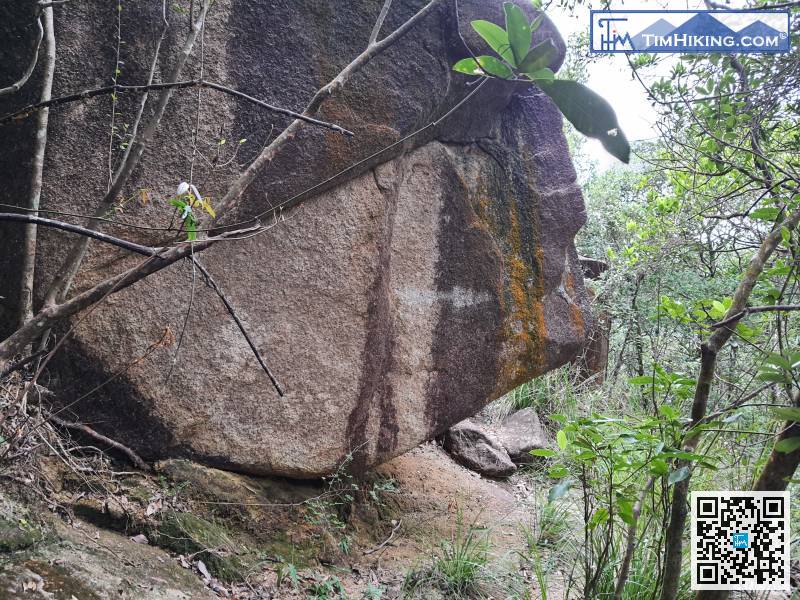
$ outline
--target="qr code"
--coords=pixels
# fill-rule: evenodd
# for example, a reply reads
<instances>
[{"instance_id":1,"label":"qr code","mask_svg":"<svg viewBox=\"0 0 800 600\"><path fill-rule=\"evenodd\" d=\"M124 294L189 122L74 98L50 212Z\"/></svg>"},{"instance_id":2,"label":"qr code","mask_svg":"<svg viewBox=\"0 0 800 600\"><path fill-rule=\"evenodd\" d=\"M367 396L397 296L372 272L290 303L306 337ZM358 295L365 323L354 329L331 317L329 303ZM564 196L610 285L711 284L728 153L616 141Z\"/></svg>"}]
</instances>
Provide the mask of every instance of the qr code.
<instances>
[{"instance_id":1,"label":"qr code","mask_svg":"<svg viewBox=\"0 0 800 600\"><path fill-rule=\"evenodd\" d=\"M790 565L789 496L789 492L749 492L708 491L691 493L691 586L693 590L709 589L722 590L790 590Z\"/></svg>"}]
</instances>

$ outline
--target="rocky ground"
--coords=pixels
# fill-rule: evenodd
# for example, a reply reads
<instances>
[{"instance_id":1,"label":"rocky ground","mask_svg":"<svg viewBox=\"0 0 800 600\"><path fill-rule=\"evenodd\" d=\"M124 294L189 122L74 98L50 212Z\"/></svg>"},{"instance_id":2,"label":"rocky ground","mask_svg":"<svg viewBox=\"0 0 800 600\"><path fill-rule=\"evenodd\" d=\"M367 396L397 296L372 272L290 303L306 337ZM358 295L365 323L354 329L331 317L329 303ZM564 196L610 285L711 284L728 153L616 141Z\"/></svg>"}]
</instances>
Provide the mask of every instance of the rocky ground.
<instances>
[{"instance_id":1,"label":"rocky ground","mask_svg":"<svg viewBox=\"0 0 800 600\"><path fill-rule=\"evenodd\" d=\"M534 530L540 493L519 473L507 480L487 479L453 461L436 443L428 443L355 480L343 472L322 483L250 477L209 468L182 459L157 463L154 473L115 469L106 461L65 458L60 452L45 454L22 469L6 469L0 499L0 600L51 598L57 600L123 598L137 599L274 598L433 598L456 595L445 571L448 549L487 555L472 586L462 591L474 597L538 597L527 536Z\"/></svg>"}]
</instances>

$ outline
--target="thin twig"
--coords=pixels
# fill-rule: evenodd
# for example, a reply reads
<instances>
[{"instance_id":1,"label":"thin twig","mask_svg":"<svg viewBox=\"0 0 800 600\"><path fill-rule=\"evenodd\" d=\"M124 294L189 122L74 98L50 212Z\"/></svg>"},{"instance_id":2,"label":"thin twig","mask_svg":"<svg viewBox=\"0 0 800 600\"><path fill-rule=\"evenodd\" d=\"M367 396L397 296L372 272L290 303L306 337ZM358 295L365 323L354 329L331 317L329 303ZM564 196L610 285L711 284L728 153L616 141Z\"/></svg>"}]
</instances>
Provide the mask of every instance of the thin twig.
<instances>
[{"instance_id":1,"label":"thin twig","mask_svg":"<svg viewBox=\"0 0 800 600\"><path fill-rule=\"evenodd\" d=\"M177 362L179 353L182 346L184 337L188 324L189 319L193 308L196 288L196 268L197 264L192 253L192 274L190 292L186 310L181 330L179 334L169 371L165 379L166 384L169 380ZM193 247L192 243L189 247Z\"/></svg>"},{"instance_id":2,"label":"thin twig","mask_svg":"<svg viewBox=\"0 0 800 600\"><path fill-rule=\"evenodd\" d=\"M368 555L373 553L383 548L391 542L394 537L396 533L400 528L402 524L402 519L400 519L395 526L387 539L377 546L371 549L367 550L363 552L364 555Z\"/></svg>"},{"instance_id":3,"label":"thin twig","mask_svg":"<svg viewBox=\"0 0 800 600\"><path fill-rule=\"evenodd\" d=\"M722 321L712 324L711 328L716 329L738 321L747 315L768 312L786 312L800 310L800 304L793 304L789 305L773 305L750 307L746 308Z\"/></svg>"},{"instance_id":4,"label":"thin twig","mask_svg":"<svg viewBox=\"0 0 800 600\"><path fill-rule=\"evenodd\" d=\"M181 81L133 85L114 85L90 89L55 98L45 103L32 104L16 111L0 117L0 125L13 121L23 119L44 108L66 104L98 96L111 94L118 92L144 93L150 91L196 87L203 87L219 91L241 99L273 112L294 118L310 124L329 129L350 137L355 134L351 131L333 123L321 120L281 107L273 105L227 86L214 82L201 79L193 79Z\"/></svg>"},{"instance_id":5,"label":"thin twig","mask_svg":"<svg viewBox=\"0 0 800 600\"><path fill-rule=\"evenodd\" d=\"M46 352L44 350L40 350L10 365L2 371L0 373L0 380L1 380L12 373L22 368Z\"/></svg>"},{"instance_id":6,"label":"thin twig","mask_svg":"<svg viewBox=\"0 0 800 600\"><path fill-rule=\"evenodd\" d=\"M273 385L279 396L283 397L284 391L268 367L240 319L237 315L234 308L221 289L208 271L198 260L192 252L191 257L194 263L203 275L206 283L220 298L242 334L261 367L267 375Z\"/></svg>"},{"instance_id":7,"label":"thin twig","mask_svg":"<svg viewBox=\"0 0 800 600\"><path fill-rule=\"evenodd\" d=\"M166 0L163 0L162 7L162 17L164 24L162 28L161 34L156 44L147 82L148 86L152 85L156 70L162 44L168 32L169 26L169 22L166 17ZM132 140L136 139L148 98L149 98L149 88L143 93L135 119L130 134L130 140L127 144L120 163L127 162L132 145Z\"/></svg>"}]
</instances>

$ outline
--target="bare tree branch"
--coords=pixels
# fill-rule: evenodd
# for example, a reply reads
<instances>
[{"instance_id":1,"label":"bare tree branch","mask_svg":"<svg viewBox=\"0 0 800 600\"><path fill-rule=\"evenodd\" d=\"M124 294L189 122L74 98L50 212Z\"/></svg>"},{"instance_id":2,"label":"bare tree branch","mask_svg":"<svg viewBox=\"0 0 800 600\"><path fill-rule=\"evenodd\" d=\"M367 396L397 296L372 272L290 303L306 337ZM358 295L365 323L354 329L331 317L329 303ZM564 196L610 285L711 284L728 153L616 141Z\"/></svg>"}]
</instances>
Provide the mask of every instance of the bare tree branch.
<instances>
[{"instance_id":1,"label":"bare tree branch","mask_svg":"<svg viewBox=\"0 0 800 600\"><path fill-rule=\"evenodd\" d=\"M150 466L135 452L125 445L97 432L85 424L77 423L64 420L55 415L49 415L46 420L53 422L62 427L79 431L95 440L107 445L114 449L119 451L126 455L134 466L143 471L148 472L152 470Z\"/></svg>"},{"instance_id":2,"label":"bare tree branch","mask_svg":"<svg viewBox=\"0 0 800 600\"><path fill-rule=\"evenodd\" d=\"M392 0L385 0L378 17L375 23L369 38L368 45L372 45L376 42L382 28L384 22L392 3Z\"/></svg>"},{"instance_id":3,"label":"bare tree branch","mask_svg":"<svg viewBox=\"0 0 800 600\"><path fill-rule=\"evenodd\" d=\"M365 50L355 58L332 80L318 90L305 109L302 115L309 116L316 114L324 100L341 88L358 72L373 59L393 45L443 1L441 0L432 0L394 31L379 42L369 44ZM217 213L220 217L233 207L256 177L274 158L281 147L287 142L295 137L304 124L302 120L296 119L264 149L261 153L231 185L217 207Z\"/></svg>"},{"instance_id":4,"label":"bare tree branch","mask_svg":"<svg viewBox=\"0 0 800 600\"><path fill-rule=\"evenodd\" d=\"M169 22L166 17L166 0L162 1L162 15L163 25L161 34L156 44L152 61L148 77L147 86L152 85L160 53L161 47L169 28ZM145 89L141 99L137 113L131 129L130 137L131 141L137 138L138 132L149 95L149 89ZM127 161L132 147L132 143L128 143L123 154L121 161L123 164ZM119 86L110 86L116 88Z\"/></svg>"},{"instance_id":5,"label":"bare tree branch","mask_svg":"<svg viewBox=\"0 0 800 600\"><path fill-rule=\"evenodd\" d=\"M18 322L21 326L33 316L33 293L36 255L37 229L35 222L29 222L24 229L24 241L20 274L20 294ZM43 180L44 163L48 132L49 109L38 112L35 131L34 151L28 203L27 208L35 212L39 210ZM56 44L54 31L53 8L44 8L38 21L40 29L40 43L43 33L45 40L45 59L43 64L41 101L47 101L51 97L56 57ZM37 43L37 55L39 47Z\"/></svg>"},{"instance_id":6,"label":"bare tree branch","mask_svg":"<svg viewBox=\"0 0 800 600\"><path fill-rule=\"evenodd\" d=\"M741 311L723 320L711 325L714 329L727 326L728 325L737 322L744 317L748 315L766 312L786 312L800 310L800 305L796 304L789 305L772 305L752 307L748 307Z\"/></svg>"},{"instance_id":7,"label":"bare tree branch","mask_svg":"<svg viewBox=\"0 0 800 600\"><path fill-rule=\"evenodd\" d=\"M627 529L626 538L626 547L622 562L619 569L614 595L614 600L621 600L628 577L636 545L636 535L638 523L645 497L655 483L656 477L652 476L648 481L645 487L641 492L632 509L632 517Z\"/></svg>"},{"instance_id":8,"label":"bare tree branch","mask_svg":"<svg viewBox=\"0 0 800 600\"><path fill-rule=\"evenodd\" d=\"M0 97L15 93L21 89L27 82L31 76L36 66L38 60L38 56L44 34L44 27L42 23L41 16L37 20L38 32L36 45L31 60L21 78L8 87L0 88Z\"/></svg>"},{"instance_id":9,"label":"bare tree branch","mask_svg":"<svg viewBox=\"0 0 800 600\"><path fill-rule=\"evenodd\" d=\"M140 160L147 146L153 137L162 119L173 92L174 88L166 88L161 95L152 116L143 129L141 135L131 141L131 149L114 174L110 187L95 212L95 216L103 217L121 192ZM51 305L64 300L83 260L90 238L85 236L78 239L72 246L65 260L45 296L45 305ZM200 13L175 61L168 78L168 82L173 83L179 80L182 69L191 54L200 31L204 26L211 0L204 0ZM90 226L96 228L100 222L90 222Z\"/></svg>"},{"instance_id":10,"label":"bare tree branch","mask_svg":"<svg viewBox=\"0 0 800 600\"><path fill-rule=\"evenodd\" d=\"M181 81L162 83L155 83L136 85L111 85L87 90L55 98L49 101L30 105L8 114L0 118L0 125L13 121L23 119L44 108L61 105L99 96L120 92L146 93L150 91L196 87L202 87L219 91L239 98L276 113L302 120L313 125L333 130L349 137L354 136L353 132L338 125L301 114L286 108L273 105L243 93L224 85L202 79L194 79Z\"/></svg>"},{"instance_id":11,"label":"bare tree branch","mask_svg":"<svg viewBox=\"0 0 800 600\"><path fill-rule=\"evenodd\" d=\"M31 214L9 213L0 213L0 222L14 222L37 225L53 228L84 236L119 247L144 256L153 256L162 250L161 248L145 246L119 238L105 234L99 231L61 221L36 216Z\"/></svg>"}]
</instances>

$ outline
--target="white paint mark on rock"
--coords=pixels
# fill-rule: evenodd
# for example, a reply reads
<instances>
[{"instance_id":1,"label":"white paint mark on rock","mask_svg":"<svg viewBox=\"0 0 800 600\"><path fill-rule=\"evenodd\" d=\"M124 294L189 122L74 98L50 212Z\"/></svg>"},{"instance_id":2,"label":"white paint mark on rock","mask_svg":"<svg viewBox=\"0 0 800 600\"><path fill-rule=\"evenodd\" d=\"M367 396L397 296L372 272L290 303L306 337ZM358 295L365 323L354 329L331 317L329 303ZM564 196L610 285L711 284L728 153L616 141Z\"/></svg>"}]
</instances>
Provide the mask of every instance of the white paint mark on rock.
<instances>
[{"instance_id":1,"label":"white paint mark on rock","mask_svg":"<svg viewBox=\"0 0 800 600\"><path fill-rule=\"evenodd\" d=\"M437 303L444 303L449 304L459 309L473 306L491 301L491 297L489 293L484 291L480 292L456 286L452 289L447 291L413 288L402 288L397 292L401 301L409 305L414 306L429 307Z\"/></svg>"}]
</instances>

